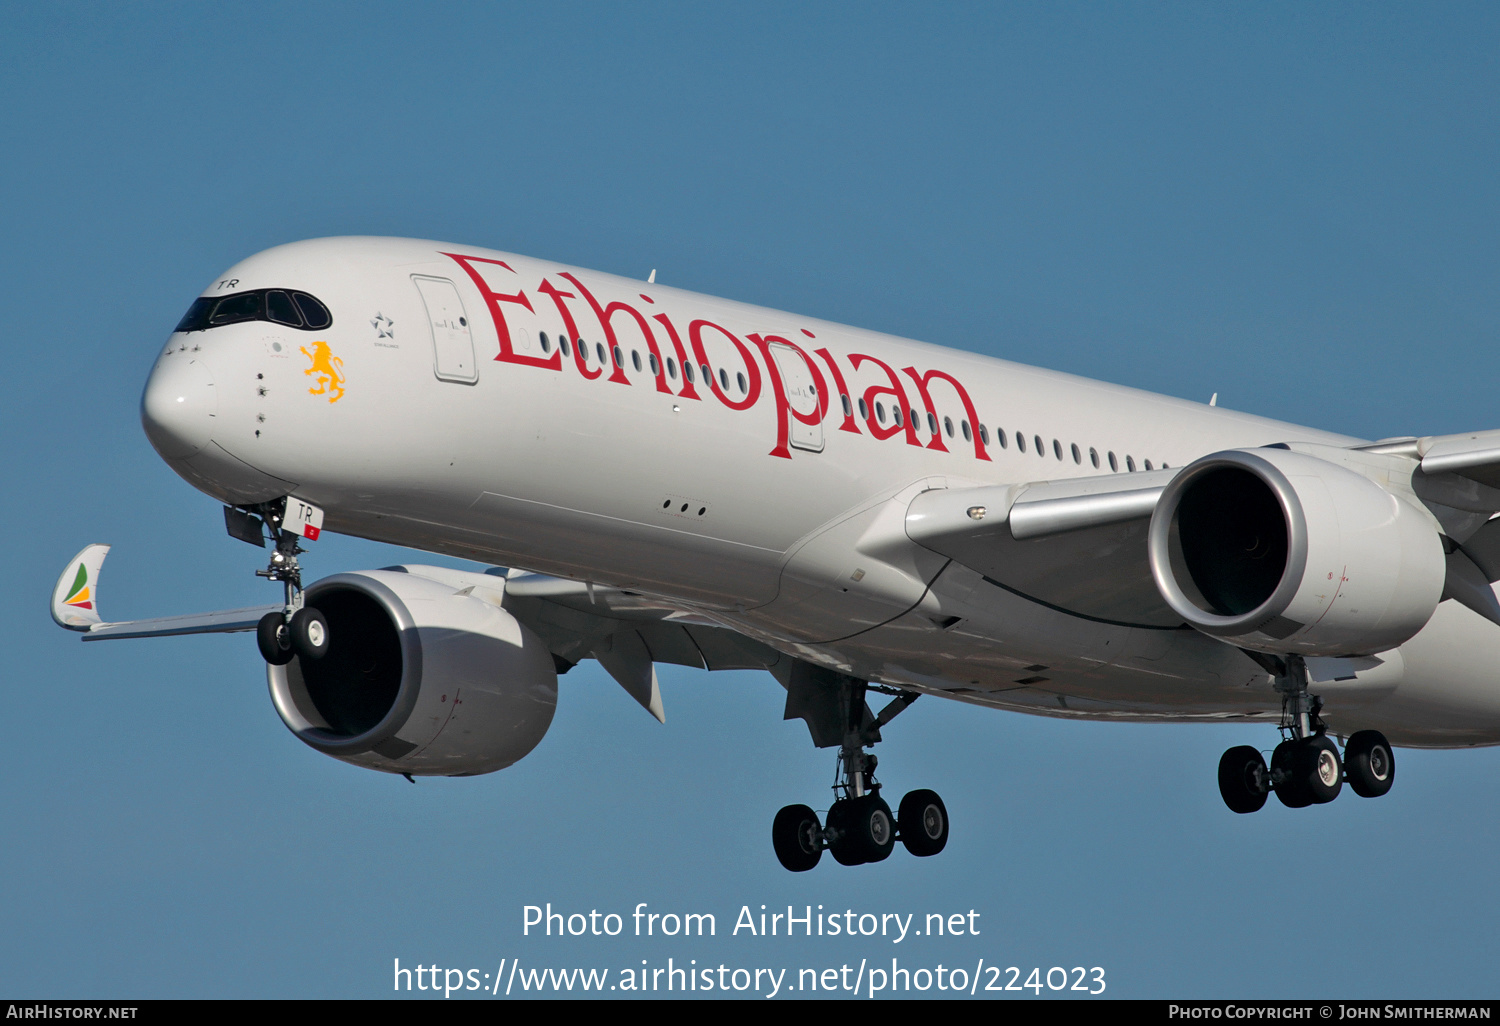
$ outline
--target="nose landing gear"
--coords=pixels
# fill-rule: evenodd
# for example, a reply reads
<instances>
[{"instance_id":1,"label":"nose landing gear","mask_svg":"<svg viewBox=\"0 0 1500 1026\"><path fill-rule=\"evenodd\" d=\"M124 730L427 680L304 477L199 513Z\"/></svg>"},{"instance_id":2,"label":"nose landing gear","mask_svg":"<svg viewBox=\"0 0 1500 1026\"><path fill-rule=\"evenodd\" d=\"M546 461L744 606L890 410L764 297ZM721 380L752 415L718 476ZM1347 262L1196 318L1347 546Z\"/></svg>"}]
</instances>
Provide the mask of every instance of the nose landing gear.
<instances>
[{"instance_id":1,"label":"nose landing gear","mask_svg":"<svg viewBox=\"0 0 1500 1026\"><path fill-rule=\"evenodd\" d=\"M849 866L882 861L890 856L898 839L914 856L925 857L939 853L947 843L948 815L940 797L931 790L915 790L904 796L896 816L880 793L882 786L874 777L878 759L863 749L880 741L879 729L917 699L916 693L892 691L896 698L875 717L869 718L864 697L871 688L865 681L839 676L836 682L839 712L844 728L834 791L837 796L821 824L815 811L804 804L781 808L772 825L772 843L778 859L789 872L804 872L817 865L826 849L838 863Z\"/></svg>"},{"instance_id":2,"label":"nose landing gear","mask_svg":"<svg viewBox=\"0 0 1500 1026\"><path fill-rule=\"evenodd\" d=\"M264 544L257 517L265 523L276 543L266 569L257 571L258 576L283 583L285 600L284 610L267 613L259 622L256 630L257 644L262 656L269 665L283 665L298 657L310 660L321 659L329 650L330 635L326 618L317 609L305 606L298 557L303 551L297 534L284 528L283 521L287 500L253 506L251 514L225 509L231 535L254 544ZM321 511L317 515L321 522Z\"/></svg>"},{"instance_id":3,"label":"nose landing gear","mask_svg":"<svg viewBox=\"0 0 1500 1026\"><path fill-rule=\"evenodd\" d=\"M1322 700L1308 694L1309 677L1302 656L1289 656L1276 662L1276 688L1283 693L1282 731L1289 735L1274 750L1269 770L1260 752L1249 745L1226 750L1220 761L1218 778L1221 795L1228 809L1241 814L1260 810L1273 790L1283 805L1293 809L1331 802L1340 794L1345 779L1360 797L1378 797L1389 791L1394 779L1394 757L1389 743L1378 730L1361 730L1350 737L1342 759L1320 716Z\"/></svg>"}]
</instances>

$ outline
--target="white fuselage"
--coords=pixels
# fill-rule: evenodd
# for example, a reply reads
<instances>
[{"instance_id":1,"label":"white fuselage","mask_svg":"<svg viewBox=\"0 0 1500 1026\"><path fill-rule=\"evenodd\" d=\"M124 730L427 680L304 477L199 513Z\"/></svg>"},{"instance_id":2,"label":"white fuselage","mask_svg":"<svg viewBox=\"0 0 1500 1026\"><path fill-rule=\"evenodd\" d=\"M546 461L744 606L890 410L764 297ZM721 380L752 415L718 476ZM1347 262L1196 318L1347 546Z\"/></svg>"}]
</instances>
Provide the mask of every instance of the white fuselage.
<instances>
[{"instance_id":1,"label":"white fuselage","mask_svg":"<svg viewBox=\"0 0 1500 1026\"><path fill-rule=\"evenodd\" d=\"M506 253L414 240L345 237L276 247L238 264L205 290L205 297L268 287L306 291L332 310L332 327L316 331L257 320L172 335L147 387L148 432L171 466L200 489L229 503L254 503L293 493L325 508L327 530L628 589L713 619L790 654L875 681L991 706L1052 715L1129 720L1276 719L1281 703L1265 672L1235 648L1188 629L1079 616L988 579L913 543L903 533L905 506L923 489L1041 481L1184 465L1215 450L1299 441L1348 446L1356 439L835 324ZM1446 601L1422 632L1355 679L1317 685L1333 730L1381 729L1397 744L1443 746L1500 743L1499 628Z\"/></svg>"}]
</instances>

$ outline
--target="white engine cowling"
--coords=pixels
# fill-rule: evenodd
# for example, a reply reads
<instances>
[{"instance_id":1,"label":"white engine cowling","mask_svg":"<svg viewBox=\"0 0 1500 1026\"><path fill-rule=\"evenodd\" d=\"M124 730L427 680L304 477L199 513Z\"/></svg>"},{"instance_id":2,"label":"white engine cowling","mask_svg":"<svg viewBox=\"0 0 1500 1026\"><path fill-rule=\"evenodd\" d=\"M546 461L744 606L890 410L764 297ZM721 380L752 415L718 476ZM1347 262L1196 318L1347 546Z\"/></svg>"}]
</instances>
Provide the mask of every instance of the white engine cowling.
<instances>
[{"instance_id":1,"label":"white engine cowling","mask_svg":"<svg viewBox=\"0 0 1500 1026\"><path fill-rule=\"evenodd\" d=\"M1152 516L1148 544L1152 574L1165 601L1193 627L1244 648L1277 654L1362 655L1391 649L1411 638L1428 622L1441 598L1446 572L1444 551L1437 528L1424 512L1353 470L1316 457L1279 448L1217 452L1185 467L1164 490Z\"/></svg>"},{"instance_id":2,"label":"white engine cowling","mask_svg":"<svg viewBox=\"0 0 1500 1026\"><path fill-rule=\"evenodd\" d=\"M319 661L296 658L284 666L267 666L271 695L280 718L298 738L321 752L366 768L417 775L475 775L505 768L529 753L541 741L554 715L557 695L556 666L545 644L503 608L442 583L397 569L335 574L306 588L306 605L319 609L329 624L329 651Z\"/></svg>"}]
</instances>

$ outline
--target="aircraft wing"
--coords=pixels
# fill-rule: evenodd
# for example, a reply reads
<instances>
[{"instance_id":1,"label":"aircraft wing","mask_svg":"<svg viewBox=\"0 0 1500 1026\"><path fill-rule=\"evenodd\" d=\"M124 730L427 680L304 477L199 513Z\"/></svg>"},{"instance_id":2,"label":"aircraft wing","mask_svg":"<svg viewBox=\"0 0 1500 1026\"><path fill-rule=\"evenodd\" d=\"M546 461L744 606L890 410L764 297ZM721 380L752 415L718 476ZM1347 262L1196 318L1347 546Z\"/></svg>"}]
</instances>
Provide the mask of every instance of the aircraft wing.
<instances>
[{"instance_id":1,"label":"aircraft wing","mask_svg":"<svg viewBox=\"0 0 1500 1026\"><path fill-rule=\"evenodd\" d=\"M1428 475L1452 473L1490 487L1500 488L1500 429L1456 434L1388 439L1361 448L1367 451L1408 456L1419 460L1422 472Z\"/></svg>"},{"instance_id":2,"label":"aircraft wing","mask_svg":"<svg viewBox=\"0 0 1500 1026\"><path fill-rule=\"evenodd\" d=\"M64 628L82 633L85 641L253 631L264 613L282 610L281 604L130 621L105 622L100 614L98 598L100 570L110 549L110 545L92 544L85 547L70 561L55 585L51 605L53 620Z\"/></svg>"},{"instance_id":3,"label":"aircraft wing","mask_svg":"<svg viewBox=\"0 0 1500 1026\"><path fill-rule=\"evenodd\" d=\"M595 658L624 689L662 723L664 715L654 663L663 662L711 670L732 669L775 669L791 662L775 650L702 616L633 591L512 570L505 583L503 606L547 644L562 672L585 658Z\"/></svg>"},{"instance_id":4,"label":"aircraft wing","mask_svg":"<svg viewBox=\"0 0 1500 1026\"><path fill-rule=\"evenodd\" d=\"M1146 548L1147 528L1158 498L1178 468L1136 473L1004 486L931 490L918 495L907 510L906 533L912 540L974 570L999 587L1060 610L1098 621L1158 629L1180 627L1183 621L1162 600L1150 573Z\"/></svg>"},{"instance_id":5,"label":"aircraft wing","mask_svg":"<svg viewBox=\"0 0 1500 1026\"><path fill-rule=\"evenodd\" d=\"M1150 518L1164 489L1181 468L1128 475L925 492L911 502L905 526L910 539L982 574L991 583L1044 604L1087 618L1135 626L1161 628L1182 625L1160 597L1149 569L1145 542ZM1500 580L1500 498L1500 430L1451 435L1390 439L1357 448L1366 451L1416 460L1413 487L1429 508L1450 507L1477 516L1451 538L1444 598L1453 599L1500 625L1500 604L1489 585Z\"/></svg>"}]
</instances>

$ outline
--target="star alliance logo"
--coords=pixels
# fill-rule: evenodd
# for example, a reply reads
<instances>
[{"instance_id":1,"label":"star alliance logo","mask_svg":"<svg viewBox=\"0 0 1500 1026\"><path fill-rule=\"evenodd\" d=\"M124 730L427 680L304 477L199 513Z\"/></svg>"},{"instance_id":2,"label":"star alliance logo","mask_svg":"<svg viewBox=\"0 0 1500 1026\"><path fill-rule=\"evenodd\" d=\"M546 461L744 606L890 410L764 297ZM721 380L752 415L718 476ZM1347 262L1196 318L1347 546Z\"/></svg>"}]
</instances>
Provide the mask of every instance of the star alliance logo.
<instances>
[{"instance_id":1,"label":"star alliance logo","mask_svg":"<svg viewBox=\"0 0 1500 1026\"><path fill-rule=\"evenodd\" d=\"M394 338L394 321L390 319L378 311L376 317L370 322L377 332L377 339Z\"/></svg>"}]
</instances>

